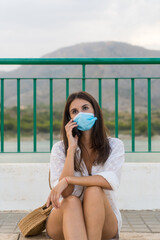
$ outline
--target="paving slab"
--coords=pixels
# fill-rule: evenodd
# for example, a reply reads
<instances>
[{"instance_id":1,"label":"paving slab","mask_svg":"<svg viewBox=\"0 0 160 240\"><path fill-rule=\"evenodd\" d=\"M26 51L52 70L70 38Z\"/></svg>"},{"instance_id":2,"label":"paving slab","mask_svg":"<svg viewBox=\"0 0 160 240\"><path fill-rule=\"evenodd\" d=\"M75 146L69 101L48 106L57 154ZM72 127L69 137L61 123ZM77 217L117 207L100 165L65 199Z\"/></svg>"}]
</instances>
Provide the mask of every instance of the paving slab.
<instances>
[{"instance_id":1,"label":"paving slab","mask_svg":"<svg viewBox=\"0 0 160 240\"><path fill-rule=\"evenodd\" d=\"M18 240L19 234L10 234L0 233L0 240Z\"/></svg>"},{"instance_id":2,"label":"paving slab","mask_svg":"<svg viewBox=\"0 0 160 240\"><path fill-rule=\"evenodd\" d=\"M46 234L46 232L42 232L42 233L36 236L32 237L27 237L27 238L22 236L22 234L20 234L20 236L19 240L48 240L52 238L49 238Z\"/></svg>"},{"instance_id":3,"label":"paving slab","mask_svg":"<svg viewBox=\"0 0 160 240\"><path fill-rule=\"evenodd\" d=\"M160 233L156 234L157 233L121 233L120 236L120 240L160 240Z\"/></svg>"},{"instance_id":4,"label":"paving slab","mask_svg":"<svg viewBox=\"0 0 160 240\"><path fill-rule=\"evenodd\" d=\"M122 226L121 233L120 237L121 236L120 240L160 240L160 210L153 211L149 210L145 211L135 211L123 210L121 211L123 224ZM40 235L33 237L28 238L24 238L20 233L20 229L18 227L18 223L23 217L29 213L28 211L0 211L0 240L27 240L31 239L31 240L35 239L42 240L51 239L46 235L45 231Z\"/></svg>"}]
</instances>

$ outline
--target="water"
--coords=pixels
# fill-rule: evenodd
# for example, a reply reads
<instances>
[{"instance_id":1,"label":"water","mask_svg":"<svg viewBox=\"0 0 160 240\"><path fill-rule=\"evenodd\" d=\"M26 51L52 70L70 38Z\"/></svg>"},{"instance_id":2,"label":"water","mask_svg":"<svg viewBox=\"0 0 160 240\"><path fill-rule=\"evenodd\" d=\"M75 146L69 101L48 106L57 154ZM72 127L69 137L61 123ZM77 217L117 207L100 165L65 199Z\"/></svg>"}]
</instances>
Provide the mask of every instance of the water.
<instances>
[{"instance_id":1,"label":"water","mask_svg":"<svg viewBox=\"0 0 160 240\"><path fill-rule=\"evenodd\" d=\"M33 141L21 141L21 151L24 152L28 152L28 153L16 153L17 147L17 142L15 141L5 141L4 144L4 151L7 152L12 152L10 153L1 153L0 156L0 163L49 163L50 157L50 144L48 140L37 141L37 151L41 152L43 153L29 153L33 151ZM125 157L125 161L128 162L160 162L160 153L126 153ZM138 151L147 151L148 149L148 145L147 138L139 138L135 139L135 150ZM160 151L160 138L155 136L152 140L152 151ZM119 138L123 140L125 147L125 151L127 152L131 151L131 139L128 139L123 136ZM53 141L54 144L57 141Z\"/></svg>"}]
</instances>

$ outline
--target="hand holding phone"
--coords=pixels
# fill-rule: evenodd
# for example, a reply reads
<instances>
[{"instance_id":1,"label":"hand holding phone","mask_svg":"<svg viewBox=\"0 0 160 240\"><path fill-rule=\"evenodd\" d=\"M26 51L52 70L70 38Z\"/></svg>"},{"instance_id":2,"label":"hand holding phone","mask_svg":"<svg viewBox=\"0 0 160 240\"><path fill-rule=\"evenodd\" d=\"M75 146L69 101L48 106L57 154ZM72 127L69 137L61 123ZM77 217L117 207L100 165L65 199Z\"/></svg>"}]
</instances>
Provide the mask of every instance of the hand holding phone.
<instances>
[{"instance_id":1,"label":"hand holding phone","mask_svg":"<svg viewBox=\"0 0 160 240\"><path fill-rule=\"evenodd\" d=\"M77 135L79 138L81 134L77 127L74 127L72 130L72 136L75 137ZM70 116L69 119L70 120L71 120Z\"/></svg>"},{"instance_id":2,"label":"hand holding phone","mask_svg":"<svg viewBox=\"0 0 160 240\"><path fill-rule=\"evenodd\" d=\"M78 137L80 137L80 132L76 126L75 129L74 127L72 131L72 135L74 138L77 134Z\"/></svg>"}]
</instances>

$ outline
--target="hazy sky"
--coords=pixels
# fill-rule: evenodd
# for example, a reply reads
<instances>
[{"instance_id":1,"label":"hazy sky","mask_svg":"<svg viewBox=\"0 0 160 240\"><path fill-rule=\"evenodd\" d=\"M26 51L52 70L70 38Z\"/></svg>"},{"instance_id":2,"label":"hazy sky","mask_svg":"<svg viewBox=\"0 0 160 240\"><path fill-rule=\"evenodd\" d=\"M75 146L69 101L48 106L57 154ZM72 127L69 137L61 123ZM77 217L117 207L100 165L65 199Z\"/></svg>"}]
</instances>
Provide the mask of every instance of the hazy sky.
<instances>
[{"instance_id":1,"label":"hazy sky","mask_svg":"<svg viewBox=\"0 0 160 240\"><path fill-rule=\"evenodd\" d=\"M0 0L0 58L27 58L40 57L59 48L84 42L105 41L120 41L129 43L147 48L160 50L160 0ZM16 67L0 66L0 70L8 70Z\"/></svg>"}]
</instances>

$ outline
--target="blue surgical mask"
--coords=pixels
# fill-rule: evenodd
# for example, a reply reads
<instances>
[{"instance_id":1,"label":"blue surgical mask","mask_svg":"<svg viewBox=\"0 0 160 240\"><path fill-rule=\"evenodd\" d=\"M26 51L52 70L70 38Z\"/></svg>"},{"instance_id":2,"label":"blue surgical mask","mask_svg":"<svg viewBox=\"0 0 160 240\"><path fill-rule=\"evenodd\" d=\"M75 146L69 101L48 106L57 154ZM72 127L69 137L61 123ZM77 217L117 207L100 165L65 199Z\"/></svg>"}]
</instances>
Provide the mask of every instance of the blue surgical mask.
<instances>
[{"instance_id":1,"label":"blue surgical mask","mask_svg":"<svg viewBox=\"0 0 160 240\"><path fill-rule=\"evenodd\" d=\"M96 116L95 118L93 113L87 113L79 112L74 118L73 120L78 124L78 130L85 131L90 130L93 126L94 125L96 120L97 120L97 118Z\"/></svg>"}]
</instances>

